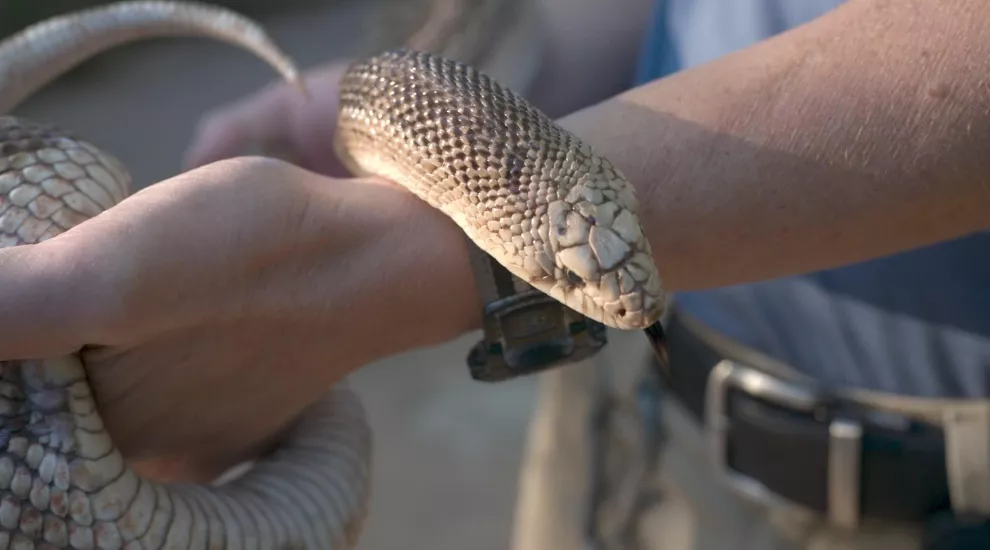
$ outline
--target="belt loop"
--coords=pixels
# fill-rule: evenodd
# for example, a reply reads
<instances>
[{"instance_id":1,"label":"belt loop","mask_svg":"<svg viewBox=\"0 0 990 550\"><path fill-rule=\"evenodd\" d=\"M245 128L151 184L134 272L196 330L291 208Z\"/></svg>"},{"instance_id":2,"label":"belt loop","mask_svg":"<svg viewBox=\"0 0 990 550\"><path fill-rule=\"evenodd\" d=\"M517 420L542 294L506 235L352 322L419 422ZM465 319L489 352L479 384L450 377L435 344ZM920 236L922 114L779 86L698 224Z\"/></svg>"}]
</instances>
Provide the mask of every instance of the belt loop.
<instances>
[{"instance_id":1,"label":"belt loop","mask_svg":"<svg viewBox=\"0 0 990 550\"><path fill-rule=\"evenodd\" d=\"M990 517L990 405L968 405L964 407L946 409L943 415L943 421L945 433L947 474L952 508L956 514L971 514L982 517Z\"/></svg>"}]
</instances>

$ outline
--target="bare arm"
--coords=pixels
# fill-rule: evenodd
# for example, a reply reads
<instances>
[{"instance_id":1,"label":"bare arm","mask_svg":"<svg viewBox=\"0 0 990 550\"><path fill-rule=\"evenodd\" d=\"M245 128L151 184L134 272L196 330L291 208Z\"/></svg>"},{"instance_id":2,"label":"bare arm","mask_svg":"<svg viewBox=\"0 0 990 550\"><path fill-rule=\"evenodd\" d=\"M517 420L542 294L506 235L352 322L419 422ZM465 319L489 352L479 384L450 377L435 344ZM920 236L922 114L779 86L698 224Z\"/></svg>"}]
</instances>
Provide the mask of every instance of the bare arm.
<instances>
[{"instance_id":1,"label":"bare arm","mask_svg":"<svg viewBox=\"0 0 990 550\"><path fill-rule=\"evenodd\" d=\"M990 5L984 0L851 0L814 22L718 60L632 90L561 119L563 124L612 159L639 189L643 218L666 289L673 291L715 287L816 270L877 257L990 227L990 152ZM629 82L650 11L647 0L617 0L615 6L589 0L574 0L573 12L562 7L567 0L541 0L550 20L562 16L550 27L550 53L533 97L550 115L599 101ZM237 154L234 147L208 145L237 143L236 137L277 133L282 127L312 159L329 159L338 74L330 70L322 82L319 110L293 109L295 94L287 87L260 95L214 117L199 135L195 165ZM442 214L420 204L423 220L433 220L444 254L402 274L423 282L415 292L443 298L452 322L464 330L478 326L478 303L462 234ZM285 120L299 122L285 130Z\"/></svg>"},{"instance_id":2,"label":"bare arm","mask_svg":"<svg viewBox=\"0 0 990 550\"><path fill-rule=\"evenodd\" d=\"M810 24L714 62L641 87L565 118L562 123L611 158L639 188L647 231L667 287L671 290L711 287L804 272L871 258L990 228L990 5L984 0L954 0L942 2L854 0Z\"/></svg>"}]
</instances>

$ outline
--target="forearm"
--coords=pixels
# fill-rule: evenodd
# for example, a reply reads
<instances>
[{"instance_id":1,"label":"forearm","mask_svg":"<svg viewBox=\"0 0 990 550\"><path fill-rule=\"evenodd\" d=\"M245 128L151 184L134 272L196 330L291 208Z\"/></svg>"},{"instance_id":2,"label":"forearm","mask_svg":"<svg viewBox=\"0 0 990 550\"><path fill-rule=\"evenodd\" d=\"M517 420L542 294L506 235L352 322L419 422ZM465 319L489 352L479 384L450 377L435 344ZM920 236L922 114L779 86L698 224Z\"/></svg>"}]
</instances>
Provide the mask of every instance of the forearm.
<instances>
[{"instance_id":1,"label":"forearm","mask_svg":"<svg viewBox=\"0 0 990 550\"><path fill-rule=\"evenodd\" d=\"M614 0L610 2L595 0L538 0L542 19L540 23L545 42L542 65L529 97L539 107L551 116L560 116L612 96L627 89L634 75L638 55L655 0Z\"/></svg>"},{"instance_id":2,"label":"forearm","mask_svg":"<svg viewBox=\"0 0 990 550\"><path fill-rule=\"evenodd\" d=\"M638 189L643 209L641 215L666 287L670 290L712 287L816 270L897 252L990 227L990 152L990 90L986 83L990 68L990 5L983 0L874 2L854 0L813 23L714 62L647 85L565 118L562 123L615 162Z\"/></svg>"}]
</instances>

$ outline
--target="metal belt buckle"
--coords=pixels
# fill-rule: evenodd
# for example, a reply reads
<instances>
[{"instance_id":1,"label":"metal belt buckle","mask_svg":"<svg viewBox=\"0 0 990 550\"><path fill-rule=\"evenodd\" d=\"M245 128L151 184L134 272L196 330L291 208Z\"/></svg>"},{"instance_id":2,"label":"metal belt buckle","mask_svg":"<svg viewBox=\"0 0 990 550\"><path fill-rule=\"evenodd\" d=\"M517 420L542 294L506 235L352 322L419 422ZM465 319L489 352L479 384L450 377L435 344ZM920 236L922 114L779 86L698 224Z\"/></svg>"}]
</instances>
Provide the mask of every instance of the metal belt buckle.
<instances>
[{"instance_id":1,"label":"metal belt buckle","mask_svg":"<svg viewBox=\"0 0 990 550\"><path fill-rule=\"evenodd\" d=\"M608 343L605 326L582 315L536 289L491 302L484 308L484 339L472 348L467 359L472 378L479 381L494 382L543 371L565 364L578 362L595 354Z\"/></svg>"},{"instance_id":2,"label":"metal belt buckle","mask_svg":"<svg viewBox=\"0 0 990 550\"><path fill-rule=\"evenodd\" d=\"M712 371L708 379L705 404L705 420L709 447L716 471L731 488L746 498L764 504L796 505L771 491L759 481L732 469L730 465L727 435L731 425L729 413L729 390L739 390L753 397L793 410L812 414L828 405L827 398L813 387L781 379L729 360L722 360ZM829 523L837 527L853 530L859 524L861 490L860 481L862 424L846 419L833 419L829 425L829 441L827 483Z\"/></svg>"}]
</instances>

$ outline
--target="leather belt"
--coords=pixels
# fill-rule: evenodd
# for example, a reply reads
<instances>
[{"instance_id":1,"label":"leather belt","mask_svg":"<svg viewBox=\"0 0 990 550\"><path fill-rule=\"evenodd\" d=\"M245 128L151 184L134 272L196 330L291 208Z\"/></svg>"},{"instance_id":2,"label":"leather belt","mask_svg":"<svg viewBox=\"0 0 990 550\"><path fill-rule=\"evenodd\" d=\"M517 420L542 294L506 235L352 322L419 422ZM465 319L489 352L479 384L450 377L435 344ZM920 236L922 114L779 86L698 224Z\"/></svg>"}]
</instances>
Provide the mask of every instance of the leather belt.
<instances>
[{"instance_id":1,"label":"leather belt","mask_svg":"<svg viewBox=\"0 0 990 550\"><path fill-rule=\"evenodd\" d=\"M918 523L951 509L946 469L944 434L940 427L867 407L821 387L780 375L780 367L724 356L698 334L681 313L674 313L666 324L670 365L656 369L667 393L679 401L705 426L719 473L737 490L760 501L779 500L815 511L828 517L833 524L853 528L864 518Z\"/></svg>"}]
</instances>

